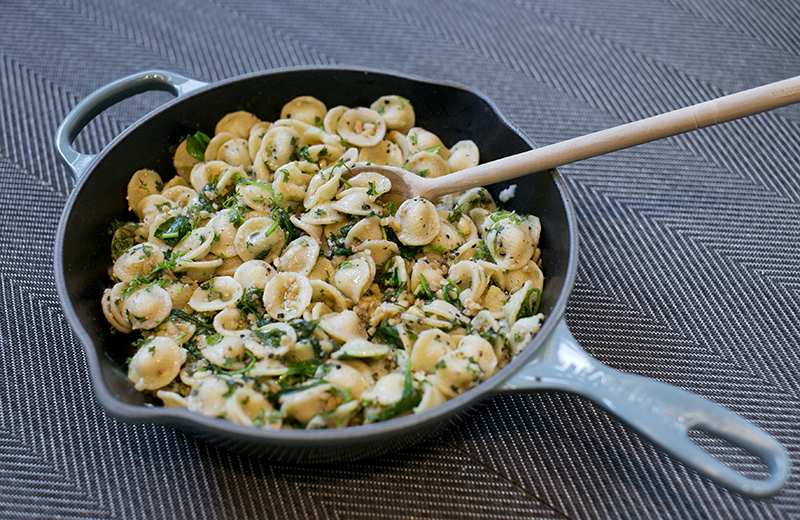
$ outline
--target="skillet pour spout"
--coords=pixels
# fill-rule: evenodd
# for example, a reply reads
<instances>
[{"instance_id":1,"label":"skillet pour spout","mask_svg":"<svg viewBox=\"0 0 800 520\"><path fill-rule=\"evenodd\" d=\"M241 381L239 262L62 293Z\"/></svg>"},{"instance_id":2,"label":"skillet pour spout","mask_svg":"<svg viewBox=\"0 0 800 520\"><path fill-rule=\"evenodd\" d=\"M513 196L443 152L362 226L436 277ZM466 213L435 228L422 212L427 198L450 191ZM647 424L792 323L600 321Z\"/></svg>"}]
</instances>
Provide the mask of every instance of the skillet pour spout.
<instances>
[{"instance_id":1,"label":"skillet pour spout","mask_svg":"<svg viewBox=\"0 0 800 520\"><path fill-rule=\"evenodd\" d=\"M56 133L56 149L62 161L79 179L59 222L54 261L57 287L64 313L86 351L95 395L102 406L115 417L126 422L167 424L206 441L243 453L282 462L310 463L360 459L403 448L440 432L479 401L501 393L558 390L579 394L598 404L644 438L705 478L745 497L762 498L776 494L788 478L789 460L785 449L761 429L720 406L678 388L604 367L581 349L562 318L578 271L578 230L570 196L559 174L553 169L517 179L517 196L504 205L505 209L538 215L542 224L541 257L546 281L539 306L547 319L529 345L499 372L473 389L427 411L372 424L332 430L272 430L240 425L175 408L151 406L126 377L124 361L130 339L110 334L99 304L110 263L108 244L101 241L112 221L130 219L124 194L132 172L142 168L171 172L173 147L187 135L211 128L224 114L243 109L269 118L279 114L282 102L300 95L312 95L329 105L359 106L390 92L411 100L424 118L419 124L437 133L447 143L469 138L480 145L482 160L491 161L530 150L532 146L485 97L466 88L383 71L323 67L280 70L250 74L210 85L172 72L146 70L100 88L78 104L66 118ZM177 97L133 124L96 155L81 154L71 146L80 129L98 114L120 100L153 89L170 91ZM693 443L688 437L690 430L702 430L734 444L763 462L770 474L760 481L742 475ZM501 183L488 188L494 197L508 184Z\"/></svg>"}]
</instances>

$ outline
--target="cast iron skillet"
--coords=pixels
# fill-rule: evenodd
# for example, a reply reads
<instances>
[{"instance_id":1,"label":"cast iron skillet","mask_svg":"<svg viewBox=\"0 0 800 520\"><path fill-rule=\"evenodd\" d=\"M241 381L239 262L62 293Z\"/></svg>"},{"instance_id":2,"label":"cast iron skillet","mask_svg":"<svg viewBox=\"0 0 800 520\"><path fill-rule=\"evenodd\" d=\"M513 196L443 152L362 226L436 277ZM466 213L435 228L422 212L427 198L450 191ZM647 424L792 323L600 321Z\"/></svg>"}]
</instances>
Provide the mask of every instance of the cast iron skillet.
<instances>
[{"instance_id":1,"label":"cast iron skillet","mask_svg":"<svg viewBox=\"0 0 800 520\"><path fill-rule=\"evenodd\" d=\"M578 256L578 232L569 194L555 169L516 180L520 188L505 208L540 216L543 229L541 247L545 284L540 308L547 317L542 328L525 350L498 373L474 389L428 411L369 425L329 430L274 430L243 426L179 409L153 406L127 380L123 360L132 354L129 336L112 334L99 305L103 289L109 282L107 271L111 262L108 229L115 219L130 220L125 198L127 184L133 172L147 166L170 178L174 173L171 163L174 148L187 134L202 130L209 134L224 113L245 109L266 120L276 120L283 104L297 95L313 95L329 105L365 106L384 94L398 94L412 100L419 118L417 124L438 134L447 145L466 138L478 142L483 162L531 149L531 144L504 119L490 101L466 88L386 72L335 68L303 68L251 74L210 85L166 71L146 71L115 81L85 98L66 118L56 134L56 148L62 160L79 179L61 217L55 250L55 273L60 299L68 320L85 348L96 397L110 414L126 422L166 424L235 451L283 462L323 462L364 458L402 448L436 433L481 400L503 393L557 389L582 395L608 411L665 452L717 484L748 497L759 498L774 495L788 478L789 464L785 449L759 428L715 404L676 387L616 371L594 360L578 345L564 322L564 310L576 276ZM78 133L92 118L118 101L148 90L165 90L178 96L125 130L97 156L78 153L71 145ZM761 460L769 470L768 478L757 481L739 473L695 445L686 435L691 428L725 439ZM496 199L502 184L488 187Z\"/></svg>"}]
</instances>

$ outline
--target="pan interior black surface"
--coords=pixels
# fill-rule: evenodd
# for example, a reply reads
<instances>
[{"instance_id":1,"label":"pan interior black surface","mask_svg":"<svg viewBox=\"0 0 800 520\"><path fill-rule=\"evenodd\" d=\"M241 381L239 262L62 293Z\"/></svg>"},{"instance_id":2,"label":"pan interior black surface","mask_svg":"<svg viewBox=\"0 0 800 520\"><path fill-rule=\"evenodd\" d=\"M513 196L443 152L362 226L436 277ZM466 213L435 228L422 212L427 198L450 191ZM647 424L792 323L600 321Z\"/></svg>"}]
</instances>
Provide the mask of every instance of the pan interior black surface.
<instances>
[{"instance_id":1,"label":"pan interior black surface","mask_svg":"<svg viewBox=\"0 0 800 520\"><path fill-rule=\"evenodd\" d=\"M214 125L224 114L238 110L248 110L264 120L278 120L282 105L298 95L313 95L328 105L367 106L381 95L398 94L412 101L417 115L417 125L435 132L448 147L461 139L471 139L478 144L483 162L528 150L532 146L481 96L460 87L430 83L386 73L333 69L303 69L251 75L216 84L168 103L124 132L100 154L74 192L62 218L60 233L63 244L55 268L63 270L64 292L74 313L65 310L91 358L94 351L102 377L93 372L95 389L104 405L112 394L121 407L111 403L111 413L125 420L166 422L192 431L208 440L230 444L240 452L253 445L251 433L240 427L213 420L214 427L229 432L221 437L196 426L211 423L207 417L185 418L153 414L131 413L130 404L142 409L146 398L134 390L125 375L124 360L132 354L131 337L111 333L100 307L101 293L108 283L110 227L115 220L131 220L125 201L126 187L132 173L143 167L158 171L165 180L173 176L172 157L175 148L185 136L198 130L213 134ZM516 196L503 207L540 216L543 229L541 245L546 283L541 308L550 321L559 319L574 277L575 240L570 205L562 183L553 170L518 179ZM468 406L471 401L490 394L492 380L440 407L443 411L430 414L444 417ZM530 347L495 377L498 383L532 357L547 333L548 323ZM354 435L353 448L342 455L348 457L364 453L363 445L355 446L359 435ZM411 428L394 433L396 438L414 439ZM414 420L414 431L424 431L424 421ZM495 198L505 183L488 188ZM258 454L272 456L261 448Z\"/></svg>"}]
</instances>

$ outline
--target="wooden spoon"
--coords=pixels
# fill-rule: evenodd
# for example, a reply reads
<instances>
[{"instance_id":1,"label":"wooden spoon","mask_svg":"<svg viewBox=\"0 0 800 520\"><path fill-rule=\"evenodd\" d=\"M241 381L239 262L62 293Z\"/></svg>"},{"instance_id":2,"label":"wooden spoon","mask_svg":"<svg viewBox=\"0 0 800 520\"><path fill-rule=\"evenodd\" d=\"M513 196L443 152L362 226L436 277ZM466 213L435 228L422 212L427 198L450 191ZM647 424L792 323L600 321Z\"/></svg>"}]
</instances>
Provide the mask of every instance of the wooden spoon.
<instances>
[{"instance_id":1,"label":"wooden spoon","mask_svg":"<svg viewBox=\"0 0 800 520\"><path fill-rule=\"evenodd\" d=\"M387 177L392 182L391 195L404 199L422 197L432 200L443 195L500 182L641 144L767 111L800 101L800 76L787 79L637 121L578 137L479 165L436 178L423 178L410 171L398 167L374 165L353 167L347 177L365 171L377 172Z\"/></svg>"}]
</instances>

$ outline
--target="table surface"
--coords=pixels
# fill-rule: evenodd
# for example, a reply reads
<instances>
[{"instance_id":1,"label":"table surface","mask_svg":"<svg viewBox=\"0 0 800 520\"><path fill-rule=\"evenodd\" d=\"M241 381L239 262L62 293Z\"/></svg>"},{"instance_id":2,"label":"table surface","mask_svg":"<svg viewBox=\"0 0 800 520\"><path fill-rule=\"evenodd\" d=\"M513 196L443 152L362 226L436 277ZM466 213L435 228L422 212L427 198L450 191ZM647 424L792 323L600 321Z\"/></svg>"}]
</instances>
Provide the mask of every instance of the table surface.
<instances>
[{"instance_id":1,"label":"table surface","mask_svg":"<svg viewBox=\"0 0 800 520\"><path fill-rule=\"evenodd\" d=\"M75 182L55 158L52 135L74 104L102 85L139 70L162 68L209 82L279 67L328 64L388 69L468 85L482 91L535 143L543 145L792 76L800 71L800 3L788 0L552 0L321 2L305 9L291 2L36 0L0 3L0 303L6 311L0 317L0 518L797 518L800 514L800 477L796 471L779 495L764 501L747 500L718 487L669 458L583 398L554 392L492 398L469 418L424 443L373 460L318 466L278 465L232 454L165 427L125 424L112 419L96 403L88 380L86 359L60 308L52 275L52 246L60 213ZM559 168L574 199L580 232L580 268L565 320L586 351L612 367L676 385L725 406L768 431L785 446L797 467L800 437L798 355L800 287L800 159L798 155L800 107L795 106ZM102 113L81 135L80 145L97 152L128 125L170 97L148 93ZM735 464L736 451L700 438L699 443Z\"/></svg>"}]
</instances>

